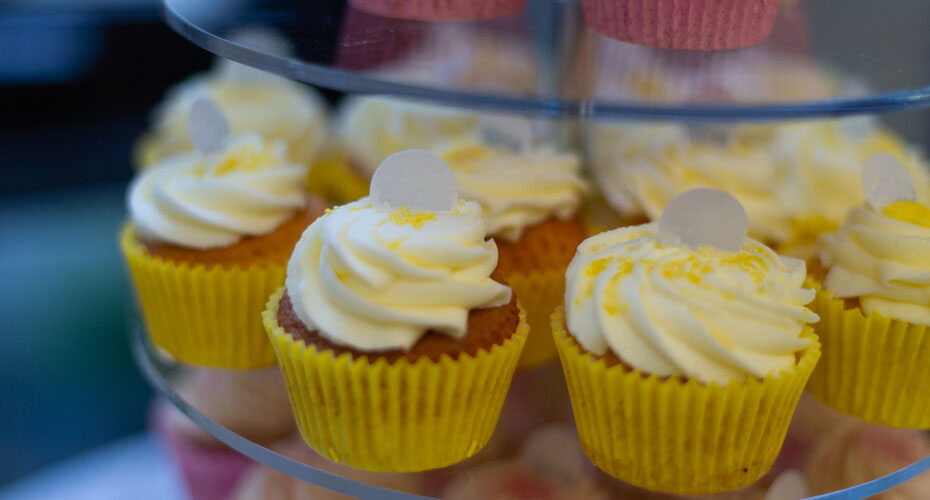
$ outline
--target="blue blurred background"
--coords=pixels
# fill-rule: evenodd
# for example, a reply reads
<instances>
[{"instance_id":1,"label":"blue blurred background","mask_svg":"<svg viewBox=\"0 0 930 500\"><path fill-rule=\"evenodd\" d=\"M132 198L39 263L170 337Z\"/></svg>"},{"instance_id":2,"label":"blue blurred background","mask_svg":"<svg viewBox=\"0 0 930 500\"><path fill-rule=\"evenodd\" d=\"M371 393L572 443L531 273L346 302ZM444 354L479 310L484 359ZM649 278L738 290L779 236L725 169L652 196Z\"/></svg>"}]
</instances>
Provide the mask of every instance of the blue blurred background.
<instances>
[{"instance_id":1,"label":"blue blurred background","mask_svg":"<svg viewBox=\"0 0 930 500\"><path fill-rule=\"evenodd\" d=\"M210 65L210 55L179 38L162 23L157 0L16 0L0 3L0 161L0 312L3 340L0 361L0 487L35 470L85 450L143 430L150 390L137 372L129 352L126 327L131 311L130 292L116 245L116 232L124 216L123 194L131 172L129 163L131 143L147 123L148 113L169 85Z\"/></svg>"}]
</instances>

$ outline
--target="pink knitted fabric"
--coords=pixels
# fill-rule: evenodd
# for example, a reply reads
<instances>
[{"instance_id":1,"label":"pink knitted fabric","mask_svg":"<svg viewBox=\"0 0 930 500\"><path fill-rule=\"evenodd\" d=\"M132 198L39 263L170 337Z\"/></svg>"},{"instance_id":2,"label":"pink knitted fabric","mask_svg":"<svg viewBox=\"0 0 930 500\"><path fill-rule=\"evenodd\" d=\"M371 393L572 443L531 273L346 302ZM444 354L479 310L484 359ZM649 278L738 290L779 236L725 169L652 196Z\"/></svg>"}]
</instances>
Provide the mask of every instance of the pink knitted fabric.
<instances>
[{"instance_id":1,"label":"pink knitted fabric","mask_svg":"<svg viewBox=\"0 0 930 500\"><path fill-rule=\"evenodd\" d=\"M582 0L583 13L587 24L600 33L619 40L638 44L663 48L691 50L722 50L746 47L761 43L767 38L771 31L778 13L780 0Z\"/></svg>"},{"instance_id":2,"label":"pink knitted fabric","mask_svg":"<svg viewBox=\"0 0 930 500\"><path fill-rule=\"evenodd\" d=\"M369 13L387 17L433 21L455 21L487 19L507 16L520 12L526 4L526 0L349 0L349 4L354 8Z\"/></svg>"}]
</instances>

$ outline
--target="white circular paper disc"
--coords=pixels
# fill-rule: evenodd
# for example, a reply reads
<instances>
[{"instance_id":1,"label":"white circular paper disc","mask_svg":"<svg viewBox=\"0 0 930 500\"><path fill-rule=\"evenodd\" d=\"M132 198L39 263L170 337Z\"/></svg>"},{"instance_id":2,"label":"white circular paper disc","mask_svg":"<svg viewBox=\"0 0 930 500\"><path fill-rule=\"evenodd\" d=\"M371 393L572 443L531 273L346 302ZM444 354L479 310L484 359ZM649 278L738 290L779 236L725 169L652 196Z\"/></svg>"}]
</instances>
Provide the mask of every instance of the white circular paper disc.
<instances>
[{"instance_id":1,"label":"white circular paper disc","mask_svg":"<svg viewBox=\"0 0 930 500\"><path fill-rule=\"evenodd\" d=\"M675 245L684 244L693 247L711 246L728 251L738 251L742 246L748 232L748 219L744 208L736 198L724 191L711 188L697 188L682 193L673 198L665 208L660 218L658 226L658 239L664 245Z\"/></svg>"},{"instance_id":2,"label":"white circular paper disc","mask_svg":"<svg viewBox=\"0 0 930 500\"><path fill-rule=\"evenodd\" d=\"M424 209L434 211L454 210L458 199L457 185L450 167L436 154L423 150L406 150L394 154L385 159L374 173L370 187L370 199L375 208L388 210L403 207Z\"/></svg>"},{"instance_id":3,"label":"white circular paper disc","mask_svg":"<svg viewBox=\"0 0 930 500\"><path fill-rule=\"evenodd\" d=\"M189 117L189 135L197 151L206 154L214 153L222 150L230 129L226 119L219 107L210 99L206 97L200 97L192 104Z\"/></svg>"}]
</instances>

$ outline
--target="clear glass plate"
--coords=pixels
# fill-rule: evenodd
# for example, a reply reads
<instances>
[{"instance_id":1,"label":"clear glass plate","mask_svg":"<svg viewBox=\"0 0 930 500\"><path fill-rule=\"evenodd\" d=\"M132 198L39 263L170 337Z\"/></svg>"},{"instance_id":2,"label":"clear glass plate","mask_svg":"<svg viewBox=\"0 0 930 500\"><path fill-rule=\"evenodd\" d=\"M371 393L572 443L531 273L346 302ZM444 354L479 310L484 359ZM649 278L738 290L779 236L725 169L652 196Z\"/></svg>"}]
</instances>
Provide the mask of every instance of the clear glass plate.
<instances>
[{"instance_id":1,"label":"clear glass plate","mask_svg":"<svg viewBox=\"0 0 930 500\"><path fill-rule=\"evenodd\" d=\"M398 499L435 498L447 493L453 480L460 484L486 482L493 467L509 467L516 463L511 449L522 449L516 454L533 455L517 467L536 468L535 474L557 477L555 484L585 484L586 497L596 491L604 495L592 498L622 499L627 498L671 499L684 497L647 492L606 476L581 457L581 463L564 457L581 455L576 442L565 443L574 431L558 362L516 375L495 436L487 448L465 462L446 469L394 476L392 481L383 481L383 476L337 466L318 457L309 464L278 453L281 449L262 441L261 436L246 437L209 418L184 393L183 380L210 371L215 382L217 370L202 370L168 360L149 343L139 323L135 323L129 333L134 357L142 372L158 393L209 435L248 457L272 469L326 489L364 499ZM851 487L810 498L820 500L853 500L866 498L905 482L930 468L930 455L888 474ZM805 453L804 441L811 430L792 427L775 467L784 461L798 460L797 453ZM727 493L689 498L708 500L733 500L758 497ZM398 484L397 476L403 476L401 484L416 484L416 493L388 489L377 484ZM815 402L802 400L802 407L810 409ZM822 411L815 409L803 419ZM313 453L306 448L305 457ZM300 441L295 435L290 442ZM869 467L855 467L861 471Z\"/></svg>"},{"instance_id":2,"label":"clear glass plate","mask_svg":"<svg viewBox=\"0 0 930 500\"><path fill-rule=\"evenodd\" d=\"M760 46L732 51L698 52L657 49L616 41L595 33L585 25L577 0L531 0L522 14L482 22L421 22L383 18L353 10L342 0L295 1L223 0L163 0L167 24L192 42L220 56L288 78L344 92L390 94L477 108L558 116L669 118L697 120L762 120L888 112L930 104L930 29L930 3L914 0L891 0L878 3L868 0L826 0L784 3L771 36Z\"/></svg>"}]
</instances>

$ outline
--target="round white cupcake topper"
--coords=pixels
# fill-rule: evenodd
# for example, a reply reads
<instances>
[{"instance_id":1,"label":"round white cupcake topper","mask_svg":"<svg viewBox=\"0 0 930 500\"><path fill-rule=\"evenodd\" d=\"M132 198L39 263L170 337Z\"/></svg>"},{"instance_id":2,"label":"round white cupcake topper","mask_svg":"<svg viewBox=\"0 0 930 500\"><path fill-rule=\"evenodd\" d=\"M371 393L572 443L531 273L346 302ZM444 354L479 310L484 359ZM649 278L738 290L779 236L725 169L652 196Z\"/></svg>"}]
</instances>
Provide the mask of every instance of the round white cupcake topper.
<instances>
[{"instance_id":1,"label":"round white cupcake topper","mask_svg":"<svg viewBox=\"0 0 930 500\"><path fill-rule=\"evenodd\" d=\"M684 244L693 247L711 246L728 251L739 251L746 237L748 229L748 220L746 212L738 200L727 192L711 188L697 188L682 193L673 198L665 208L659 220L658 229L658 239L664 245L677 245Z\"/></svg>"},{"instance_id":2,"label":"round white cupcake topper","mask_svg":"<svg viewBox=\"0 0 930 500\"><path fill-rule=\"evenodd\" d=\"M861 174L862 178L862 184L868 203L876 210L880 210L886 205L903 200L913 201L916 197L911 178L906 170L896 158L887 153L878 153L869 157L864 163Z\"/></svg>"},{"instance_id":3,"label":"round white cupcake topper","mask_svg":"<svg viewBox=\"0 0 930 500\"><path fill-rule=\"evenodd\" d=\"M424 209L434 211L443 211L455 209L458 199L458 193L456 181L450 167L436 154L423 150L406 150L391 155L382 162L373 175L370 187L370 197L372 206L378 209L389 210L403 207Z\"/></svg>"},{"instance_id":4,"label":"round white cupcake topper","mask_svg":"<svg viewBox=\"0 0 930 500\"><path fill-rule=\"evenodd\" d=\"M222 150L230 131L229 125L221 110L212 100L206 97L200 97L192 104L189 116L189 135L197 151L204 154L216 153Z\"/></svg>"},{"instance_id":5,"label":"round white cupcake topper","mask_svg":"<svg viewBox=\"0 0 930 500\"><path fill-rule=\"evenodd\" d=\"M483 115L479 122L479 128L483 141L492 146L510 150L517 153L521 153L529 151L532 145L533 133L532 123L523 117L508 115Z\"/></svg>"}]
</instances>

